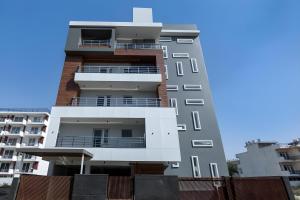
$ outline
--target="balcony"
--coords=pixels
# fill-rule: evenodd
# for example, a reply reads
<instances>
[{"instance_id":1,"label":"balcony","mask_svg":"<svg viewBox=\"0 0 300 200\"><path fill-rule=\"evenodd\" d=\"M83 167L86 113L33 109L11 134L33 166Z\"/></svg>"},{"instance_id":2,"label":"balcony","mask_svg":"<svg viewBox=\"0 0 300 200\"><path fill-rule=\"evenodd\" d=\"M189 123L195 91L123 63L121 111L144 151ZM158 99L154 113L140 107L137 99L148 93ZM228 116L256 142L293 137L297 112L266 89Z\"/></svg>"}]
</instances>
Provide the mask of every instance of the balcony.
<instances>
[{"instance_id":1,"label":"balcony","mask_svg":"<svg viewBox=\"0 0 300 200\"><path fill-rule=\"evenodd\" d=\"M118 49L161 49L161 45L160 44L152 43L117 43L115 48Z\"/></svg>"},{"instance_id":2,"label":"balcony","mask_svg":"<svg viewBox=\"0 0 300 200\"><path fill-rule=\"evenodd\" d=\"M23 136L23 131L17 132L7 131L3 131L3 135L8 136L12 136L19 137Z\"/></svg>"},{"instance_id":3,"label":"balcony","mask_svg":"<svg viewBox=\"0 0 300 200\"><path fill-rule=\"evenodd\" d=\"M7 124L14 125L26 125L26 121L23 117L22 119L11 119L7 120Z\"/></svg>"},{"instance_id":4,"label":"balcony","mask_svg":"<svg viewBox=\"0 0 300 200\"><path fill-rule=\"evenodd\" d=\"M45 134L45 132L43 131L33 132L35 131L25 131L25 136L38 137L46 135Z\"/></svg>"},{"instance_id":5,"label":"balcony","mask_svg":"<svg viewBox=\"0 0 300 200\"><path fill-rule=\"evenodd\" d=\"M102 47L107 48L111 48L111 40L95 40L83 39L79 44L79 48L104 48Z\"/></svg>"},{"instance_id":6,"label":"balcony","mask_svg":"<svg viewBox=\"0 0 300 200\"><path fill-rule=\"evenodd\" d=\"M105 89L109 90L114 89L143 90L151 91L155 90L162 80L159 68L156 66L84 66L79 68L75 75L74 81L79 84L81 89Z\"/></svg>"},{"instance_id":7,"label":"balcony","mask_svg":"<svg viewBox=\"0 0 300 200\"><path fill-rule=\"evenodd\" d=\"M95 97L97 98L91 97L74 97L76 98L72 98L72 101L71 106L90 107L160 107L160 105L161 99L157 98L103 98Z\"/></svg>"},{"instance_id":8,"label":"balcony","mask_svg":"<svg viewBox=\"0 0 300 200\"><path fill-rule=\"evenodd\" d=\"M63 137L58 137L57 140L56 147L65 147L84 148L145 148L146 146L145 137L104 137L82 136L61 136Z\"/></svg>"}]
</instances>

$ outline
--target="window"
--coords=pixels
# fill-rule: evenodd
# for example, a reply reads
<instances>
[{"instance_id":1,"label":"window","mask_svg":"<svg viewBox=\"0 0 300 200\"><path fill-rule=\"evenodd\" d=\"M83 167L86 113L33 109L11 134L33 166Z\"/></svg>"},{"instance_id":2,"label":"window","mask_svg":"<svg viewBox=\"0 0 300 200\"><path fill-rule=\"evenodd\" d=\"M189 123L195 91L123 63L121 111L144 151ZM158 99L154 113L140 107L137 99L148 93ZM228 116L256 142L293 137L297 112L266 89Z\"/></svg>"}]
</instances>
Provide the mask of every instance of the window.
<instances>
[{"instance_id":1,"label":"window","mask_svg":"<svg viewBox=\"0 0 300 200\"><path fill-rule=\"evenodd\" d=\"M217 163L210 163L210 167L211 177L214 178L218 178L219 176L218 168Z\"/></svg>"},{"instance_id":2,"label":"window","mask_svg":"<svg viewBox=\"0 0 300 200\"><path fill-rule=\"evenodd\" d=\"M183 66L182 62L176 62L177 74L179 76L183 76L184 75L183 70Z\"/></svg>"},{"instance_id":3,"label":"window","mask_svg":"<svg viewBox=\"0 0 300 200\"><path fill-rule=\"evenodd\" d=\"M171 42L172 40L172 38L170 37L160 37L159 41L162 42Z\"/></svg>"},{"instance_id":4,"label":"window","mask_svg":"<svg viewBox=\"0 0 300 200\"><path fill-rule=\"evenodd\" d=\"M0 122L4 122L5 121L5 117L4 116L0 116Z\"/></svg>"},{"instance_id":5,"label":"window","mask_svg":"<svg viewBox=\"0 0 300 200\"><path fill-rule=\"evenodd\" d=\"M37 127L31 127L30 134L38 134L39 132L39 128Z\"/></svg>"},{"instance_id":6,"label":"window","mask_svg":"<svg viewBox=\"0 0 300 200\"><path fill-rule=\"evenodd\" d=\"M4 129L4 127L0 127L0 134Z\"/></svg>"},{"instance_id":7,"label":"window","mask_svg":"<svg viewBox=\"0 0 300 200\"><path fill-rule=\"evenodd\" d=\"M174 163L172 164L172 168L179 168L179 162Z\"/></svg>"},{"instance_id":8,"label":"window","mask_svg":"<svg viewBox=\"0 0 300 200\"><path fill-rule=\"evenodd\" d=\"M191 61L192 72L194 73L198 73L199 71L196 58L191 58L190 62Z\"/></svg>"},{"instance_id":9,"label":"window","mask_svg":"<svg viewBox=\"0 0 300 200\"><path fill-rule=\"evenodd\" d=\"M192 114L194 129L195 130L201 130L201 126L199 112L197 111L193 111Z\"/></svg>"},{"instance_id":10,"label":"window","mask_svg":"<svg viewBox=\"0 0 300 200\"><path fill-rule=\"evenodd\" d=\"M42 117L34 117L33 120L33 122L37 123L42 122Z\"/></svg>"},{"instance_id":11,"label":"window","mask_svg":"<svg viewBox=\"0 0 300 200\"><path fill-rule=\"evenodd\" d=\"M178 115L178 110L177 103L177 99L175 98L171 98L170 101L170 106L174 108L175 108L176 115Z\"/></svg>"},{"instance_id":12,"label":"window","mask_svg":"<svg viewBox=\"0 0 300 200\"><path fill-rule=\"evenodd\" d=\"M177 43L187 44L191 44L195 41L193 39L183 38L178 38L177 41Z\"/></svg>"},{"instance_id":13,"label":"window","mask_svg":"<svg viewBox=\"0 0 300 200\"><path fill-rule=\"evenodd\" d=\"M132 137L132 130L130 129L122 129L122 137Z\"/></svg>"},{"instance_id":14,"label":"window","mask_svg":"<svg viewBox=\"0 0 300 200\"><path fill-rule=\"evenodd\" d=\"M0 172L8 172L9 170L10 163L1 163L0 168Z\"/></svg>"},{"instance_id":15,"label":"window","mask_svg":"<svg viewBox=\"0 0 300 200\"><path fill-rule=\"evenodd\" d=\"M15 146L17 142L17 139L15 138L9 138L6 143L6 145L13 146Z\"/></svg>"},{"instance_id":16,"label":"window","mask_svg":"<svg viewBox=\"0 0 300 200\"><path fill-rule=\"evenodd\" d=\"M193 173L193 177L201 177L199 162L198 156L191 156L192 165Z\"/></svg>"},{"instance_id":17,"label":"window","mask_svg":"<svg viewBox=\"0 0 300 200\"><path fill-rule=\"evenodd\" d=\"M168 53L167 46L162 46L163 54L163 58L168 58Z\"/></svg>"},{"instance_id":18,"label":"window","mask_svg":"<svg viewBox=\"0 0 300 200\"><path fill-rule=\"evenodd\" d=\"M168 66L166 65L164 65L165 69L165 76L168 81Z\"/></svg>"},{"instance_id":19,"label":"window","mask_svg":"<svg viewBox=\"0 0 300 200\"><path fill-rule=\"evenodd\" d=\"M15 117L13 121L16 122L23 122L23 117Z\"/></svg>"},{"instance_id":20,"label":"window","mask_svg":"<svg viewBox=\"0 0 300 200\"><path fill-rule=\"evenodd\" d=\"M34 146L35 144L36 139L34 138L30 138L28 142L28 146Z\"/></svg>"},{"instance_id":21,"label":"window","mask_svg":"<svg viewBox=\"0 0 300 200\"><path fill-rule=\"evenodd\" d=\"M31 159L32 157L33 156L29 154L25 154L24 157L24 159Z\"/></svg>"},{"instance_id":22,"label":"window","mask_svg":"<svg viewBox=\"0 0 300 200\"><path fill-rule=\"evenodd\" d=\"M295 174L295 170L294 170L293 166L289 165L283 165L283 170L285 171L289 171L291 175L292 174Z\"/></svg>"},{"instance_id":23,"label":"window","mask_svg":"<svg viewBox=\"0 0 300 200\"><path fill-rule=\"evenodd\" d=\"M13 134L19 134L21 129L20 127L12 127L11 132Z\"/></svg>"},{"instance_id":24,"label":"window","mask_svg":"<svg viewBox=\"0 0 300 200\"><path fill-rule=\"evenodd\" d=\"M204 100L202 99L186 99L185 101L186 105L204 105Z\"/></svg>"},{"instance_id":25,"label":"window","mask_svg":"<svg viewBox=\"0 0 300 200\"><path fill-rule=\"evenodd\" d=\"M280 152L280 156L282 157L286 160L290 159L289 158L289 156L287 152Z\"/></svg>"},{"instance_id":26,"label":"window","mask_svg":"<svg viewBox=\"0 0 300 200\"><path fill-rule=\"evenodd\" d=\"M22 170L22 172L29 172L30 167L30 163L23 163Z\"/></svg>"},{"instance_id":27,"label":"window","mask_svg":"<svg viewBox=\"0 0 300 200\"><path fill-rule=\"evenodd\" d=\"M192 140L192 146L195 147L213 147L213 141L211 140Z\"/></svg>"},{"instance_id":28,"label":"window","mask_svg":"<svg viewBox=\"0 0 300 200\"><path fill-rule=\"evenodd\" d=\"M123 96L123 104L127 105L132 104L133 104L132 96Z\"/></svg>"},{"instance_id":29,"label":"window","mask_svg":"<svg viewBox=\"0 0 300 200\"><path fill-rule=\"evenodd\" d=\"M177 126L177 130L180 131L185 131L186 129L186 124L178 124Z\"/></svg>"},{"instance_id":30,"label":"window","mask_svg":"<svg viewBox=\"0 0 300 200\"><path fill-rule=\"evenodd\" d=\"M188 84L184 84L183 87L184 90L189 90L198 91L202 89L202 86L200 85L194 85Z\"/></svg>"},{"instance_id":31,"label":"window","mask_svg":"<svg viewBox=\"0 0 300 200\"><path fill-rule=\"evenodd\" d=\"M168 85L166 86L167 90L168 91L178 91L178 85Z\"/></svg>"},{"instance_id":32,"label":"window","mask_svg":"<svg viewBox=\"0 0 300 200\"><path fill-rule=\"evenodd\" d=\"M9 159L13 157L13 155L14 151L12 150L6 150L3 155L3 158Z\"/></svg>"},{"instance_id":33,"label":"window","mask_svg":"<svg viewBox=\"0 0 300 200\"><path fill-rule=\"evenodd\" d=\"M173 58L189 58L189 54L187 53L173 53Z\"/></svg>"}]
</instances>

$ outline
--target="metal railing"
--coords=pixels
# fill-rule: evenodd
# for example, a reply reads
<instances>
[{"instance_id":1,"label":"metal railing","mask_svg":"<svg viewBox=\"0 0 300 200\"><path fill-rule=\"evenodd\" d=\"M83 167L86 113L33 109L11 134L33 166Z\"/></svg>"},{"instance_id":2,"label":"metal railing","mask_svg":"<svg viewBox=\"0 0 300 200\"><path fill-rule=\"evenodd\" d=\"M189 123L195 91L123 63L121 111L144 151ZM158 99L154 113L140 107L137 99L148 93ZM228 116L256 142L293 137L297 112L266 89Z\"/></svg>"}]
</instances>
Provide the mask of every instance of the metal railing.
<instances>
[{"instance_id":1,"label":"metal railing","mask_svg":"<svg viewBox=\"0 0 300 200\"><path fill-rule=\"evenodd\" d=\"M146 146L145 138L143 137L107 137L87 136L59 136L57 139L56 147L76 147L97 148L145 148Z\"/></svg>"},{"instance_id":2,"label":"metal railing","mask_svg":"<svg viewBox=\"0 0 300 200\"><path fill-rule=\"evenodd\" d=\"M124 73L143 74L156 74L160 73L159 70L159 68L155 66L82 66L84 67L79 67L77 72L80 73Z\"/></svg>"},{"instance_id":3,"label":"metal railing","mask_svg":"<svg viewBox=\"0 0 300 200\"><path fill-rule=\"evenodd\" d=\"M79 45L79 46L84 47L101 47L106 46L110 47L111 45L111 41L109 40L82 40L80 44Z\"/></svg>"},{"instance_id":4,"label":"metal railing","mask_svg":"<svg viewBox=\"0 0 300 200\"><path fill-rule=\"evenodd\" d=\"M74 97L76 98L72 98L71 106L77 106L98 107L160 107L160 105L161 99L157 98L111 98L105 97L107 98L95 97Z\"/></svg>"},{"instance_id":5,"label":"metal railing","mask_svg":"<svg viewBox=\"0 0 300 200\"><path fill-rule=\"evenodd\" d=\"M161 49L161 45L160 44L152 43L117 43L115 47L115 48L120 49L120 48L123 49Z\"/></svg>"}]
</instances>

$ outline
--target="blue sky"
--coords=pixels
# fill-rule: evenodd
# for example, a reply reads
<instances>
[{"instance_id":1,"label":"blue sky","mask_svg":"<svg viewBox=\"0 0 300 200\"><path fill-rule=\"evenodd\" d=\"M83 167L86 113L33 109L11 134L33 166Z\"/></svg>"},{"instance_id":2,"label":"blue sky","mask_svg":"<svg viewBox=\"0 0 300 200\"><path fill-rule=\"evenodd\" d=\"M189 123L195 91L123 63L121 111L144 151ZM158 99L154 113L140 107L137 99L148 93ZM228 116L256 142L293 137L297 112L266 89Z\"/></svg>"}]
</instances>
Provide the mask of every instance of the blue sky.
<instances>
[{"instance_id":1,"label":"blue sky","mask_svg":"<svg viewBox=\"0 0 300 200\"><path fill-rule=\"evenodd\" d=\"M0 74L2 85L1 90L0 107L50 107L54 104L64 59L64 48L69 20L131 21L132 7L153 7L154 21L166 23L195 23L201 31L201 40L218 119L227 158L233 158L234 154L243 151L245 141L254 139L277 140L281 142L288 142L292 139L300 136L300 0L253 0L249 1L237 0L226 1L222 0L187 0L183 1L159 0L111 0L107 1L93 0L78 1L56 0L47 1L35 0L22 1L10 0L0 0L0 35L2 39L0 45L1 70Z\"/></svg>"}]
</instances>

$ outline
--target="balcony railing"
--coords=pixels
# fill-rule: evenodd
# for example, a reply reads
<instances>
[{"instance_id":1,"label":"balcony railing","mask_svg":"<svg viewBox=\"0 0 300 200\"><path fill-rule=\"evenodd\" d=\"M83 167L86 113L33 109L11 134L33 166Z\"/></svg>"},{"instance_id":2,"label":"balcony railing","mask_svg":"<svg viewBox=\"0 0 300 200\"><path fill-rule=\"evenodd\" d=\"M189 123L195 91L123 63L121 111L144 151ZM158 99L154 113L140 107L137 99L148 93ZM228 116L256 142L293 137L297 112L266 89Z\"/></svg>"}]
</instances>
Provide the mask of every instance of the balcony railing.
<instances>
[{"instance_id":1,"label":"balcony railing","mask_svg":"<svg viewBox=\"0 0 300 200\"><path fill-rule=\"evenodd\" d=\"M123 73L128 74L126 73L133 74L159 74L159 68L155 66L83 66L85 67L80 67L77 72L80 73Z\"/></svg>"},{"instance_id":2,"label":"balcony railing","mask_svg":"<svg viewBox=\"0 0 300 200\"><path fill-rule=\"evenodd\" d=\"M161 45L160 44L152 43L117 43L116 46L117 49L121 49L119 48L126 49L161 49Z\"/></svg>"},{"instance_id":3,"label":"balcony railing","mask_svg":"<svg viewBox=\"0 0 300 200\"><path fill-rule=\"evenodd\" d=\"M100 137L94 136L96 137L90 136L59 136L57 140L56 147L76 147L95 148L145 148L146 146L145 138L143 137Z\"/></svg>"},{"instance_id":4,"label":"balcony railing","mask_svg":"<svg viewBox=\"0 0 300 200\"><path fill-rule=\"evenodd\" d=\"M111 41L109 40L82 40L80 44L78 45L81 47L88 47L93 48L97 47L95 48L100 47L110 47L111 45Z\"/></svg>"},{"instance_id":5,"label":"balcony railing","mask_svg":"<svg viewBox=\"0 0 300 200\"><path fill-rule=\"evenodd\" d=\"M160 107L160 103L161 99L157 98L109 98L89 97L76 97L72 99L71 106L76 106L97 107Z\"/></svg>"}]
</instances>

